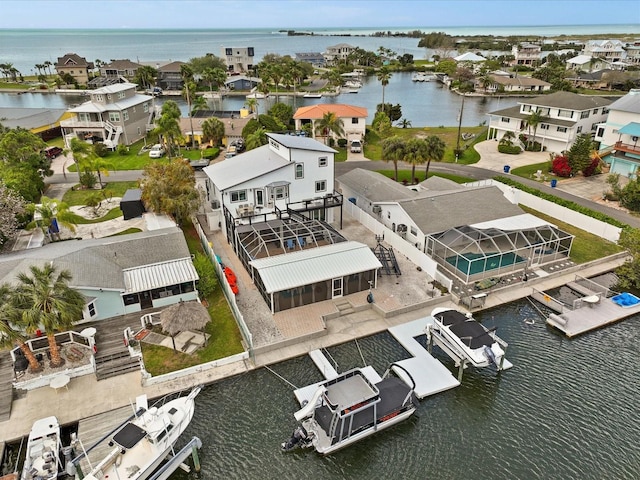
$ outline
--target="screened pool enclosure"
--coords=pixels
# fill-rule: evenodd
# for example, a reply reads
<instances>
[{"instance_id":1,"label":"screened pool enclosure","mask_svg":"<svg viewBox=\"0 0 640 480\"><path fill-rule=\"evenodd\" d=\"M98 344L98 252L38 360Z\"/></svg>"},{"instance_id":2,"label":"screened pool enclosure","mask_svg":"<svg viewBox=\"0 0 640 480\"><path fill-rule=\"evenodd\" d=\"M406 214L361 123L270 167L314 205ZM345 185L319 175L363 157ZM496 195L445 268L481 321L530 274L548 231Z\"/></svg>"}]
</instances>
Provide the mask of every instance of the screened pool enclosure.
<instances>
[{"instance_id":1,"label":"screened pool enclosure","mask_svg":"<svg viewBox=\"0 0 640 480\"><path fill-rule=\"evenodd\" d=\"M572 246L573 236L532 216L528 215L515 217L516 221L509 219L452 228L443 232L432 234L427 237L426 253L432 257L445 270L453 274L459 279L467 284L489 277L496 277L509 273L562 259L568 257ZM518 225L524 228L512 228Z\"/></svg>"}]
</instances>

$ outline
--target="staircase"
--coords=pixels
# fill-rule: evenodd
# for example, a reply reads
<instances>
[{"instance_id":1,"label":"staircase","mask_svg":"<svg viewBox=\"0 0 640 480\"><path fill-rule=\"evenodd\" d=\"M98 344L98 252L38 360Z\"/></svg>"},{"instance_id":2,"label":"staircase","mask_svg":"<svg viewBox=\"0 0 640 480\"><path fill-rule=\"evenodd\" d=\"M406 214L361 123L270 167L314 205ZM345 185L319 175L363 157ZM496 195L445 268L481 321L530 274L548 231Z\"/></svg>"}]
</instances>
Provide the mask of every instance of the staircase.
<instances>
[{"instance_id":1,"label":"staircase","mask_svg":"<svg viewBox=\"0 0 640 480\"><path fill-rule=\"evenodd\" d=\"M334 304L338 310L339 316L343 316L351 314L355 312L353 307L347 299L343 298L334 299Z\"/></svg>"},{"instance_id":2,"label":"staircase","mask_svg":"<svg viewBox=\"0 0 640 480\"><path fill-rule=\"evenodd\" d=\"M124 345L123 338L123 330L107 332L101 331L96 338L96 342L97 352L95 356L96 370L96 376L98 381L115 376L126 373L139 370L140 366L139 359L130 357L128 348Z\"/></svg>"}]
</instances>

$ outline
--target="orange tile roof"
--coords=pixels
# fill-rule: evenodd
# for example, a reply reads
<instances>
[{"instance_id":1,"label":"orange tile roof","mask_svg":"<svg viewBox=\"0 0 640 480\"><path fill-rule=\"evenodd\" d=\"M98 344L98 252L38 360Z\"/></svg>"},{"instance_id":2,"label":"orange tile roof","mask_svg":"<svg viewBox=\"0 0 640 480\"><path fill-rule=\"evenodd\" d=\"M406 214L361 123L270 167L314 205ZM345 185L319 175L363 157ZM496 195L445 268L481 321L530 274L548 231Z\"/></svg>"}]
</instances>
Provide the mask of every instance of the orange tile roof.
<instances>
[{"instance_id":1,"label":"orange tile roof","mask_svg":"<svg viewBox=\"0 0 640 480\"><path fill-rule=\"evenodd\" d=\"M343 104L318 104L315 105L298 108L293 118L296 119L321 119L326 113L331 112L335 113L338 118L351 118L366 117L368 116L368 112L366 108Z\"/></svg>"}]
</instances>

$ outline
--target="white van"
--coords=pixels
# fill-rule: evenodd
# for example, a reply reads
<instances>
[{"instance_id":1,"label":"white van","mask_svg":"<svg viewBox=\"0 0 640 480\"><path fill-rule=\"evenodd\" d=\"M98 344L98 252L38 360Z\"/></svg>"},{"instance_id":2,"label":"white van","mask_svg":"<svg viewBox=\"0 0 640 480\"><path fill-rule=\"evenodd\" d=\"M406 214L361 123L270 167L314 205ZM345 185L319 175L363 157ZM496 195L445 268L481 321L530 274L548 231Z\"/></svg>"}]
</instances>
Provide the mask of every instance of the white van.
<instances>
[{"instance_id":1,"label":"white van","mask_svg":"<svg viewBox=\"0 0 640 480\"><path fill-rule=\"evenodd\" d=\"M353 153L361 153L362 151L362 145L360 141L358 140L353 140L351 143L350 151Z\"/></svg>"}]
</instances>

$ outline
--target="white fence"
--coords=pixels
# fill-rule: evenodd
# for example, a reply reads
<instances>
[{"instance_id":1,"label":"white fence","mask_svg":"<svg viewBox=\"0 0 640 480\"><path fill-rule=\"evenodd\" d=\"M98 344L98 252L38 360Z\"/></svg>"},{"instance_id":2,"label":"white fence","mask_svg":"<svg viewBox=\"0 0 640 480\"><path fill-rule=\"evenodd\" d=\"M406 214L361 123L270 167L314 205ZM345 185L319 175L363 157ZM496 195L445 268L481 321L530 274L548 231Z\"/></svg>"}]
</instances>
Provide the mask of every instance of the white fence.
<instances>
[{"instance_id":1,"label":"white fence","mask_svg":"<svg viewBox=\"0 0 640 480\"><path fill-rule=\"evenodd\" d=\"M345 211L356 220L378 236L384 235L384 239L396 252L401 254L408 258L411 262L418 266L435 280L451 291L453 281L441 273L438 269L438 264L432 259L383 224L351 202L345 202L344 207Z\"/></svg>"},{"instance_id":2,"label":"white fence","mask_svg":"<svg viewBox=\"0 0 640 480\"><path fill-rule=\"evenodd\" d=\"M202 245L205 252L214 266L218 278L218 282L225 295L247 347L249 353L253 358L253 346L252 335L247 326L243 316L238 307L236 302L235 295L232 291L230 286L227 281L221 266L217 259L215 252L213 249L197 219L193 219L193 223L199 236Z\"/></svg>"},{"instance_id":3,"label":"white fence","mask_svg":"<svg viewBox=\"0 0 640 480\"><path fill-rule=\"evenodd\" d=\"M501 189L508 200L515 204L521 204L540 212L594 234L602 238L616 243L619 239L622 229L562 206L555 203L494 180L486 180L465 184L468 186L480 186L491 185L496 186Z\"/></svg>"}]
</instances>

